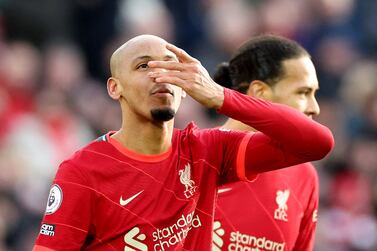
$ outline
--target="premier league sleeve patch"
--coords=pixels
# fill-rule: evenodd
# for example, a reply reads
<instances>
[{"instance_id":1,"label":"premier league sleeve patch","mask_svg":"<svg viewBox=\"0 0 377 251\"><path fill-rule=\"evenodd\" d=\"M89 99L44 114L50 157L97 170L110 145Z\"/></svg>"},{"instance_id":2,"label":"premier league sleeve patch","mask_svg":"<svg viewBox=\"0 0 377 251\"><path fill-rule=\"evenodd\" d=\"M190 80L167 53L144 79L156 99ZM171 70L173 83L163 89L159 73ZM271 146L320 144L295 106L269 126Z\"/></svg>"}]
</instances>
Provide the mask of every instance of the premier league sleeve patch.
<instances>
[{"instance_id":1,"label":"premier league sleeve patch","mask_svg":"<svg viewBox=\"0 0 377 251\"><path fill-rule=\"evenodd\" d=\"M61 188L56 184L54 184L51 188L49 194L46 209L46 214L52 214L56 212L60 206L62 202L63 198L63 194Z\"/></svg>"}]
</instances>

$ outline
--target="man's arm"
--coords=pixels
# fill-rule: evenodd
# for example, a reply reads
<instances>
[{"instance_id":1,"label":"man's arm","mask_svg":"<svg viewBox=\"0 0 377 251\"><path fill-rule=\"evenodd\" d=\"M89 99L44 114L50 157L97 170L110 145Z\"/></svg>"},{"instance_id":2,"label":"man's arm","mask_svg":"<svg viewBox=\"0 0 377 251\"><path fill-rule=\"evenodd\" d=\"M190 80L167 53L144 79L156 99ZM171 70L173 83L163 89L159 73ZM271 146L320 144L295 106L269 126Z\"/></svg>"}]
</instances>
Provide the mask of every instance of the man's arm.
<instances>
[{"instance_id":1,"label":"man's arm","mask_svg":"<svg viewBox=\"0 0 377 251\"><path fill-rule=\"evenodd\" d=\"M251 176L256 173L268 171L320 159L326 156L333 146L334 142L331 132L328 128L308 118L301 113L287 106L269 102L247 96L242 94L225 88L224 91L225 96L223 105L218 111L224 114L251 126L261 132L255 133L244 142L244 148L238 153L245 161L246 167L246 176Z\"/></svg>"},{"instance_id":2,"label":"man's arm","mask_svg":"<svg viewBox=\"0 0 377 251\"><path fill-rule=\"evenodd\" d=\"M168 61L152 61L147 64L153 68L162 68L168 71L150 71L149 76L157 82L174 84L182 88L193 98L205 106L216 109L225 115L248 125L261 132L245 139L240 146L242 152L239 152L237 159L246 162L246 171L239 168L239 176L252 176L256 173L272 170L323 158L332 148L334 144L334 139L329 129L310 119L299 112L287 106L257 99L222 87L213 81L201 63L182 50L172 45L166 47L176 54L180 62Z\"/></svg>"},{"instance_id":3,"label":"man's arm","mask_svg":"<svg viewBox=\"0 0 377 251\"><path fill-rule=\"evenodd\" d=\"M89 231L91 214L91 208L93 196L93 191L87 186L86 186L81 173L77 167L65 161L59 168L51 189L48 200L45 214L42 221L40 231L35 244L33 251L75 250L81 250Z\"/></svg>"}]
</instances>

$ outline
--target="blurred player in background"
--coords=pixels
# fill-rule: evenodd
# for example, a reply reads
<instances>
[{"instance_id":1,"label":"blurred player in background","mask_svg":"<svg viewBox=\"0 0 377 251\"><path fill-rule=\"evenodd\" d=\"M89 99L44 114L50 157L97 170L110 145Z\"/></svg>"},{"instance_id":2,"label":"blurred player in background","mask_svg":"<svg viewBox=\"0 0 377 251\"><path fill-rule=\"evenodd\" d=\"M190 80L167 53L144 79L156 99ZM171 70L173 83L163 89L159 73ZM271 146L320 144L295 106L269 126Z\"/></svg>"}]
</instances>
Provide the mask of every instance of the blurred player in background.
<instances>
[{"instance_id":1,"label":"blurred player in background","mask_svg":"<svg viewBox=\"0 0 377 251\"><path fill-rule=\"evenodd\" d=\"M110 60L111 76L107 82L108 94L120 103L122 114L122 128L118 131L109 133L80 150L60 165L50 192L45 215L34 250L142 250L210 250L212 242L212 228L214 212L216 189L220 179L224 183L240 179L245 180L253 178L257 173L322 158L329 152L333 144L332 134L327 128L307 118L293 109L252 98L216 84L197 60L159 37L148 35L141 35L130 40L115 51ZM258 129L263 133L231 132L219 129L200 130L191 124L184 130L173 130L175 114L185 93L204 105Z\"/></svg>"},{"instance_id":2,"label":"blurred player in background","mask_svg":"<svg viewBox=\"0 0 377 251\"><path fill-rule=\"evenodd\" d=\"M225 185L219 188L214 227L214 243L213 250L261 250L308 251L313 249L319 197L317 172L309 162L286 168L260 174L254 182L239 182ZM319 87L315 68L307 51L297 43L286 38L270 35L263 35L251 39L242 45L232 57L229 62L220 64L214 77L215 82L236 90L249 96L287 105L303 113L309 118L319 114L319 108L315 95ZM239 121L230 118L222 127L226 129L246 131L256 131L256 129ZM295 120L288 123L295 124ZM280 133L285 133L283 128Z\"/></svg>"}]
</instances>

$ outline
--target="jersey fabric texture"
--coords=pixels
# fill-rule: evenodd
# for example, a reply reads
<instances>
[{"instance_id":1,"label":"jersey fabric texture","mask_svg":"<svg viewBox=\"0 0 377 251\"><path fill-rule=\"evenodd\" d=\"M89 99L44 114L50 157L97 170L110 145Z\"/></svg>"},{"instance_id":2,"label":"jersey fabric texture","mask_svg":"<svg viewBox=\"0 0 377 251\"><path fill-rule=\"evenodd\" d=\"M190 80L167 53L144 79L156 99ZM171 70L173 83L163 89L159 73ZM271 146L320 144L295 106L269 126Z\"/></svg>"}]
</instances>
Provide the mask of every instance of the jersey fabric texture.
<instances>
[{"instance_id":1,"label":"jersey fabric texture","mask_svg":"<svg viewBox=\"0 0 377 251\"><path fill-rule=\"evenodd\" d=\"M289 108L251 98L233 91L224 89L225 100L220 112L253 126L264 133L247 133L216 129L201 130L190 124L185 130L174 130L171 148L165 153L153 156L137 154L126 149L108 135L86 146L60 165L51 189L44 217L34 250L127 250L155 251L166 250L212 250L212 229L217 185L239 180L252 180L257 173L323 158L333 147L333 137L328 129Z\"/></svg>"},{"instance_id":2,"label":"jersey fabric texture","mask_svg":"<svg viewBox=\"0 0 377 251\"><path fill-rule=\"evenodd\" d=\"M214 130L204 133L198 131L191 124L186 130L174 132L172 148L166 154L151 157L128 153L106 141L97 141L75 154L75 156L61 165L53 184L60 187L63 197L60 208L52 214L46 215L43 224L54 225L54 236L40 235L38 244L53 248L58 247L68 250L78 250L84 245L86 250L123 250L126 246L139 250L178 250L184 248L192 250L203 250L202 240L211 239L209 228L212 224L212 215L215 193L222 162L232 162L237 153L237 146L226 151L222 149L239 143L245 135ZM205 141L209 151L203 151ZM215 140L220 137L223 141ZM219 152L226 153L219 156Z\"/></svg>"},{"instance_id":3,"label":"jersey fabric texture","mask_svg":"<svg viewBox=\"0 0 377 251\"><path fill-rule=\"evenodd\" d=\"M315 230L317 220L318 198L318 176L316 171L310 163L306 163L286 168L260 174L254 182L238 182L225 185L219 188L215 216L213 246L213 250L230 250L289 251L309 251L313 250ZM238 205L242 202L242 206Z\"/></svg>"}]
</instances>

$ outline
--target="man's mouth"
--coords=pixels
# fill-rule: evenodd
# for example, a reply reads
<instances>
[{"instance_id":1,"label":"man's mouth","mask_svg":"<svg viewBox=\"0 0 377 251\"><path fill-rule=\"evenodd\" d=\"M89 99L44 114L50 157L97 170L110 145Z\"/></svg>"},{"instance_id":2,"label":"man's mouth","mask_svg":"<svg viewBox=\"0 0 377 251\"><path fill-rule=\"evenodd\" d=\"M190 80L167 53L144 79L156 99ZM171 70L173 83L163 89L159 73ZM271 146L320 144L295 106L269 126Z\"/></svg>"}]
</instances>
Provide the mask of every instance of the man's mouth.
<instances>
[{"instance_id":1,"label":"man's mouth","mask_svg":"<svg viewBox=\"0 0 377 251\"><path fill-rule=\"evenodd\" d=\"M174 96L174 94L173 90L167 87L159 87L153 90L152 91L151 95L170 95Z\"/></svg>"}]
</instances>

